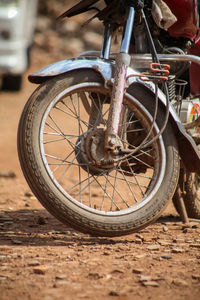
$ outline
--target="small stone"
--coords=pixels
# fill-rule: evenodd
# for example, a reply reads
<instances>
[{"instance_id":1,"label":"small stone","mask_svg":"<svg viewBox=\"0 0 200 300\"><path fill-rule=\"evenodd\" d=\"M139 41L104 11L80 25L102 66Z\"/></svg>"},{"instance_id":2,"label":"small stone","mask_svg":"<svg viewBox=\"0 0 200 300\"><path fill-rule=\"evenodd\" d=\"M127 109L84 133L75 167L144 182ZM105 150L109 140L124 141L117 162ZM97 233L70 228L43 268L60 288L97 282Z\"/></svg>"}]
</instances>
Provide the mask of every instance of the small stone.
<instances>
[{"instance_id":1,"label":"small stone","mask_svg":"<svg viewBox=\"0 0 200 300\"><path fill-rule=\"evenodd\" d=\"M6 280L8 278L5 276L0 275L0 282Z\"/></svg>"},{"instance_id":2,"label":"small stone","mask_svg":"<svg viewBox=\"0 0 200 300\"><path fill-rule=\"evenodd\" d=\"M200 274L193 274L192 277L193 279L198 280L200 281Z\"/></svg>"},{"instance_id":3,"label":"small stone","mask_svg":"<svg viewBox=\"0 0 200 300\"><path fill-rule=\"evenodd\" d=\"M146 286L157 287L160 285L156 282L154 281L144 281L143 280L142 285Z\"/></svg>"},{"instance_id":4,"label":"small stone","mask_svg":"<svg viewBox=\"0 0 200 300\"><path fill-rule=\"evenodd\" d=\"M151 276L147 275L141 275L140 278L139 282L140 280L141 282L144 281L151 281L152 277L151 279Z\"/></svg>"},{"instance_id":5,"label":"small stone","mask_svg":"<svg viewBox=\"0 0 200 300\"><path fill-rule=\"evenodd\" d=\"M103 255L108 256L110 255L110 253L106 251L105 252L104 250Z\"/></svg>"},{"instance_id":6,"label":"small stone","mask_svg":"<svg viewBox=\"0 0 200 300\"><path fill-rule=\"evenodd\" d=\"M28 266L39 266L40 264L40 262L35 260L36 261L32 261L28 263Z\"/></svg>"},{"instance_id":7,"label":"small stone","mask_svg":"<svg viewBox=\"0 0 200 300\"><path fill-rule=\"evenodd\" d=\"M16 259L17 258L18 258L22 256L17 253L13 253L12 255L11 253L12 258Z\"/></svg>"},{"instance_id":8,"label":"small stone","mask_svg":"<svg viewBox=\"0 0 200 300\"><path fill-rule=\"evenodd\" d=\"M30 191L26 191L24 195L29 198L33 196L33 195Z\"/></svg>"},{"instance_id":9,"label":"small stone","mask_svg":"<svg viewBox=\"0 0 200 300\"><path fill-rule=\"evenodd\" d=\"M163 231L166 232L168 231L168 227L167 226L163 226Z\"/></svg>"},{"instance_id":10,"label":"small stone","mask_svg":"<svg viewBox=\"0 0 200 300\"><path fill-rule=\"evenodd\" d=\"M0 171L0 177L5 178L15 178L16 176L16 174L12 171Z\"/></svg>"},{"instance_id":11,"label":"small stone","mask_svg":"<svg viewBox=\"0 0 200 300\"><path fill-rule=\"evenodd\" d=\"M66 280L57 280L55 284L52 286L55 288L59 288L67 285L68 284L70 283ZM50 299L52 300L52 298Z\"/></svg>"},{"instance_id":12,"label":"small stone","mask_svg":"<svg viewBox=\"0 0 200 300\"><path fill-rule=\"evenodd\" d=\"M142 240L138 238L137 238L133 241L137 244L142 244Z\"/></svg>"},{"instance_id":13,"label":"small stone","mask_svg":"<svg viewBox=\"0 0 200 300\"><path fill-rule=\"evenodd\" d=\"M161 246L165 246L169 245L169 242L166 240L158 239L157 241Z\"/></svg>"},{"instance_id":14,"label":"small stone","mask_svg":"<svg viewBox=\"0 0 200 300\"><path fill-rule=\"evenodd\" d=\"M58 280L63 280L67 278L67 275L63 274L58 274L60 275L56 275L55 279Z\"/></svg>"},{"instance_id":15,"label":"small stone","mask_svg":"<svg viewBox=\"0 0 200 300\"><path fill-rule=\"evenodd\" d=\"M138 254L140 255L135 255L136 260L137 259L141 259L147 256L145 255L147 254Z\"/></svg>"},{"instance_id":16,"label":"small stone","mask_svg":"<svg viewBox=\"0 0 200 300\"><path fill-rule=\"evenodd\" d=\"M144 239L143 235L139 234L136 234L136 237L142 240L143 242L144 240Z\"/></svg>"},{"instance_id":17,"label":"small stone","mask_svg":"<svg viewBox=\"0 0 200 300\"><path fill-rule=\"evenodd\" d=\"M183 243L185 240L182 238L175 238L174 240L173 238L173 243Z\"/></svg>"},{"instance_id":18,"label":"small stone","mask_svg":"<svg viewBox=\"0 0 200 300\"><path fill-rule=\"evenodd\" d=\"M18 244L18 245L22 244L22 242L18 240L14 240L16 239L12 240L13 245L14 244Z\"/></svg>"},{"instance_id":19,"label":"small stone","mask_svg":"<svg viewBox=\"0 0 200 300\"><path fill-rule=\"evenodd\" d=\"M175 279L172 281L172 285L173 284L177 286L188 286L188 284L185 280L179 279Z\"/></svg>"},{"instance_id":20,"label":"small stone","mask_svg":"<svg viewBox=\"0 0 200 300\"><path fill-rule=\"evenodd\" d=\"M147 249L150 250L159 250L160 248L160 246L158 245L151 245L147 246Z\"/></svg>"},{"instance_id":21,"label":"small stone","mask_svg":"<svg viewBox=\"0 0 200 300\"><path fill-rule=\"evenodd\" d=\"M89 273L88 276L88 278L92 279L97 280L103 277L98 273Z\"/></svg>"},{"instance_id":22,"label":"small stone","mask_svg":"<svg viewBox=\"0 0 200 300\"><path fill-rule=\"evenodd\" d=\"M182 225L182 228L183 230L189 228L198 228L200 224L198 220L197 222L192 222Z\"/></svg>"},{"instance_id":23,"label":"small stone","mask_svg":"<svg viewBox=\"0 0 200 300\"><path fill-rule=\"evenodd\" d=\"M198 248L200 248L200 244L190 244L189 247Z\"/></svg>"},{"instance_id":24,"label":"small stone","mask_svg":"<svg viewBox=\"0 0 200 300\"><path fill-rule=\"evenodd\" d=\"M10 258L10 256L8 255L0 255L0 261L2 261Z\"/></svg>"},{"instance_id":25,"label":"small stone","mask_svg":"<svg viewBox=\"0 0 200 300\"><path fill-rule=\"evenodd\" d=\"M192 228L184 228L183 231L183 233L194 233L194 229Z\"/></svg>"},{"instance_id":26,"label":"small stone","mask_svg":"<svg viewBox=\"0 0 200 300\"><path fill-rule=\"evenodd\" d=\"M10 250L10 247L6 245L0 245L0 251L1 251L4 250L2 251L9 250Z\"/></svg>"},{"instance_id":27,"label":"small stone","mask_svg":"<svg viewBox=\"0 0 200 300\"><path fill-rule=\"evenodd\" d=\"M173 248L171 252L174 253L183 253L184 251L184 249L178 248Z\"/></svg>"},{"instance_id":28,"label":"small stone","mask_svg":"<svg viewBox=\"0 0 200 300\"><path fill-rule=\"evenodd\" d=\"M138 269L134 268L133 270L132 268L132 272L136 274L140 274L145 271L143 270L145 269Z\"/></svg>"},{"instance_id":29,"label":"small stone","mask_svg":"<svg viewBox=\"0 0 200 300\"><path fill-rule=\"evenodd\" d=\"M46 273L48 269L45 267L36 267L38 268L34 268L33 271L35 274L39 274L43 275L46 274Z\"/></svg>"},{"instance_id":30,"label":"small stone","mask_svg":"<svg viewBox=\"0 0 200 300\"><path fill-rule=\"evenodd\" d=\"M164 259L168 259L166 260L172 259L172 256L168 255L162 255L161 258Z\"/></svg>"},{"instance_id":31,"label":"small stone","mask_svg":"<svg viewBox=\"0 0 200 300\"><path fill-rule=\"evenodd\" d=\"M116 269L112 271L111 270L111 274L123 274L124 272L122 270Z\"/></svg>"},{"instance_id":32,"label":"small stone","mask_svg":"<svg viewBox=\"0 0 200 300\"><path fill-rule=\"evenodd\" d=\"M120 296L118 295L120 294L115 291L110 291L109 294L109 296Z\"/></svg>"}]
</instances>

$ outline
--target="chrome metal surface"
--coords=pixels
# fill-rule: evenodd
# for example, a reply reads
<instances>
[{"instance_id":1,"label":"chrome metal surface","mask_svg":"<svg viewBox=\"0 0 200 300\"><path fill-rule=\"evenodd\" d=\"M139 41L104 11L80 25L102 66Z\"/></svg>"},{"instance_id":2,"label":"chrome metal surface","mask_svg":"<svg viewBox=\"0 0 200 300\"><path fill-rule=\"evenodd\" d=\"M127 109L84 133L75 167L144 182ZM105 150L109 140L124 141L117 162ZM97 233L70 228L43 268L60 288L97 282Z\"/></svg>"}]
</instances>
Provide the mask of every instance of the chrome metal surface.
<instances>
[{"instance_id":1,"label":"chrome metal surface","mask_svg":"<svg viewBox=\"0 0 200 300\"><path fill-rule=\"evenodd\" d=\"M100 57L105 59L109 59L110 51L112 36L112 31L113 31L111 26L109 23L107 26L106 24L104 35L102 46L101 53Z\"/></svg>"},{"instance_id":2,"label":"chrome metal surface","mask_svg":"<svg viewBox=\"0 0 200 300\"><path fill-rule=\"evenodd\" d=\"M194 55L178 54L158 54L158 57L160 61L167 61L171 62L175 61L184 62L192 62L200 65L200 57ZM149 63L153 62L152 61L152 59L151 54L132 54L131 57L131 66L136 67L149 67ZM96 57L100 56L100 52L98 51L85 51L87 52L83 52L80 56L81 57L87 56ZM111 53L109 58L112 60L114 60L116 56L116 53ZM142 62L142 66L141 64Z\"/></svg>"},{"instance_id":3,"label":"chrome metal surface","mask_svg":"<svg viewBox=\"0 0 200 300\"><path fill-rule=\"evenodd\" d=\"M59 93L48 106L42 118L39 135L41 154L46 170L54 185L67 197L67 201L73 202L78 206L101 215L123 215L138 210L149 202L157 192L163 180L166 166L166 154L162 136L150 148L142 150L135 155L125 160L121 156L121 160L114 165L108 163L104 166L104 149L99 146L104 141L103 133L105 128L100 125L92 131L88 131L89 125L89 117L79 93L84 93L91 107L91 102L94 101L94 105L99 101L99 107L98 112L101 116L100 120L107 119L110 95L106 89L100 83L79 83L73 87L69 87ZM135 148L135 136L138 136L138 128L140 129L139 133L145 137L146 133L151 125L152 117L143 105L136 98L126 95L124 104L128 110L128 118L122 119L122 127L126 129L128 139L126 141L120 140L122 144L127 143L127 147ZM159 130L155 123L153 134L156 135ZM95 94L95 97L90 97Z\"/></svg>"},{"instance_id":4,"label":"chrome metal surface","mask_svg":"<svg viewBox=\"0 0 200 300\"><path fill-rule=\"evenodd\" d=\"M129 13L126 24L125 29L125 30L122 41L120 51L122 53L128 53L129 51L130 43L132 34L134 19L135 13L135 9L132 7L130 7Z\"/></svg>"}]
</instances>

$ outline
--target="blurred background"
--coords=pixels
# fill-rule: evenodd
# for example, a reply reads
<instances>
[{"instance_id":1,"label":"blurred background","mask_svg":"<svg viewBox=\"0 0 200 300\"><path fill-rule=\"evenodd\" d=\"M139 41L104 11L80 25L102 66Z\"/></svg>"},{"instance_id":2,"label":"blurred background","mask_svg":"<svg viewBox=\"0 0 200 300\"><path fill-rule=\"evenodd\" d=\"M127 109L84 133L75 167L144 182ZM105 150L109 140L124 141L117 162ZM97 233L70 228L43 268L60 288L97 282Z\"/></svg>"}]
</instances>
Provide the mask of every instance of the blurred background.
<instances>
[{"instance_id":1,"label":"blurred background","mask_svg":"<svg viewBox=\"0 0 200 300\"><path fill-rule=\"evenodd\" d=\"M52 62L59 60L77 56L82 52L88 50L100 50L101 46L103 25L98 20L94 20L85 26L83 25L88 19L94 15L94 11L68 19L57 21L56 18L62 13L77 3L79 1L65 0L44 0L40 1L36 0L0 0L0 70L1 90L19 91L23 86L24 74L30 66L37 66L41 68Z\"/></svg>"}]
</instances>

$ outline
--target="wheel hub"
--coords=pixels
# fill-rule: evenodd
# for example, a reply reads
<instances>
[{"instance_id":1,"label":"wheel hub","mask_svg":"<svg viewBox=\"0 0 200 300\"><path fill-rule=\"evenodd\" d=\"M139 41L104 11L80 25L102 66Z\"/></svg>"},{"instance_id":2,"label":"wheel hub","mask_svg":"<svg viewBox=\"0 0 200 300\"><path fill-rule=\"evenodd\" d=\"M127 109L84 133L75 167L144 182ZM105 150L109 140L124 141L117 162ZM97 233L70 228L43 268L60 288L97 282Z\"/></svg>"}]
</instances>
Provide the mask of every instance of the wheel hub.
<instances>
[{"instance_id":1,"label":"wheel hub","mask_svg":"<svg viewBox=\"0 0 200 300\"><path fill-rule=\"evenodd\" d=\"M99 129L98 127L80 136L76 143L75 151L77 160L84 170L88 170L91 174L96 175L102 173L106 173L111 170L115 167L115 160L117 156L114 151L110 151L105 149L105 128L100 127ZM117 139L116 148L122 148L123 144L118 136Z\"/></svg>"}]
</instances>

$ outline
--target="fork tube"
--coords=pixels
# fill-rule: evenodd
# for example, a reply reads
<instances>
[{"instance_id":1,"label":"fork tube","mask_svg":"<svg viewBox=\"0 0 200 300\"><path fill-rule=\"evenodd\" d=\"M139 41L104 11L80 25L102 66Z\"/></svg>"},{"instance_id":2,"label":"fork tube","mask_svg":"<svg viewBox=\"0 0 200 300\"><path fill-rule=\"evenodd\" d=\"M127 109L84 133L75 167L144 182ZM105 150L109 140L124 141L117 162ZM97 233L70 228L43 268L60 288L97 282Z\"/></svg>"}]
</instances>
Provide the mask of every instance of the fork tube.
<instances>
[{"instance_id":1,"label":"fork tube","mask_svg":"<svg viewBox=\"0 0 200 300\"><path fill-rule=\"evenodd\" d=\"M107 24L105 27L103 42L102 49L101 48L101 53L100 57L105 59L109 59L110 50L111 44L112 34L113 30L111 24Z\"/></svg>"},{"instance_id":2,"label":"fork tube","mask_svg":"<svg viewBox=\"0 0 200 300\"><path fill-rule=\"evenodd\" d=\"M122 40L120 51L120 53L127 53L129 52L129 48L131 39L133 26L135 14L135 10L134 7L130 7L129 14L128 16L126 25Z\"/></svg>"},{"instance_id":3,"label":"fork tube","mask_svg":"<svg viewBox=\"0 0 200 300\"><path fill-rule=\"evenodd\" d=\"M128 54L129 50L134 20L135 13L135 9L132 7L130 7L128 16L120 49L120 53L116 55L115 68L115 74L110 106L106 132L105 135L105 148L109 150L115 150L116 139L118 132L123 99L124 95L125 87L126 80L127 70L130 64L130 55Z\"/></svg>"}]
</instances>

